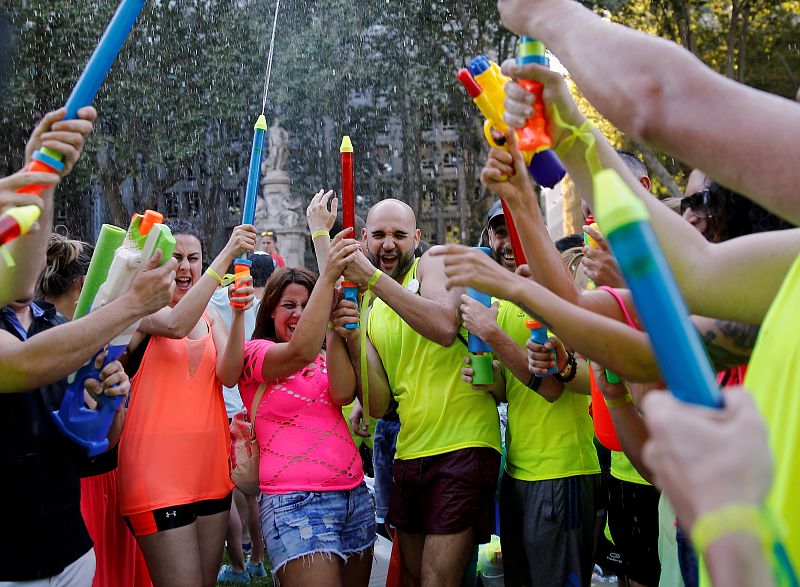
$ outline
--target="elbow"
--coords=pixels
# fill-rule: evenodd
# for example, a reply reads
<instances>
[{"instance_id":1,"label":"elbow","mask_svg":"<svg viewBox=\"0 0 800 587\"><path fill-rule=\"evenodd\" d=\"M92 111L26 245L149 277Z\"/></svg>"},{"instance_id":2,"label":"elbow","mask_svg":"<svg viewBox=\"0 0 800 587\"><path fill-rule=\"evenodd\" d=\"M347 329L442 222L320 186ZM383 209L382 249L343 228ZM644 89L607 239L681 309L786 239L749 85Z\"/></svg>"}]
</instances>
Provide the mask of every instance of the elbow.
<instances>
[{"instance_id":1,"label":"elbow","mask_svg":"<svg viewBox=\"0 0 800 587\"><path fill-rule=\"evenodd\" d=\"M439 330L431 340L444 347L448 347L455 343L459 332L459 328L458 324L448 324L445 328Z\"/></svg>"}]
</instances>

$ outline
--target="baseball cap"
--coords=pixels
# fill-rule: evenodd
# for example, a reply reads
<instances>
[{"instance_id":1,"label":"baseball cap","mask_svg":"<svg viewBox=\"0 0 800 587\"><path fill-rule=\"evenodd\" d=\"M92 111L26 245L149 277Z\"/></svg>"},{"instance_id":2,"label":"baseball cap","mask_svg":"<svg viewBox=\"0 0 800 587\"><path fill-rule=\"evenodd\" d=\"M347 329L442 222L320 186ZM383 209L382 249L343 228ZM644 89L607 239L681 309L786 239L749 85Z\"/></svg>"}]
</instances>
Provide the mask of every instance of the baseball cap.
<instances>
[{"instance_id":1,"label":"baseball cap","mask_svg":"<svg viewBox=\"0 0 800 587\"><path fill-rule=\"evenodd\" d=\"M498 200L493 203L488 212L487 217L487 227L495 217L499 216L504 215L504 211L502 205L502 201Z\"/></svg>"}]
</instances>

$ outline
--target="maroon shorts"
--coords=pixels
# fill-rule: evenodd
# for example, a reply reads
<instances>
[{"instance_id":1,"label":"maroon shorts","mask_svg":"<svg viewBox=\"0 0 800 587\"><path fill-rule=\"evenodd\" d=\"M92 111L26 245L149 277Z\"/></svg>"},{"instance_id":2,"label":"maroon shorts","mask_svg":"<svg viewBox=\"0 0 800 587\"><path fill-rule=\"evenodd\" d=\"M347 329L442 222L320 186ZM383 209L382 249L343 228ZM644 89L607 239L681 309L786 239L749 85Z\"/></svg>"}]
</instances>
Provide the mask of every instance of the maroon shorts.
<instances>
[{"instance_id":1,"label":"maroon shorts","mask_svg":"<svg viewBox=\"0 0 800 587\"><path fill-rule=\"evenodd\" d=\"M401 531L417 534L455 534L470 528L474 528L476 543L489 542L494 520L494 503L501 456L496 450L484 447L462 449L434 456L405 460L395 459L393 466L393 478L389 514L389 522Z\"/></svg>"}]
</instances>

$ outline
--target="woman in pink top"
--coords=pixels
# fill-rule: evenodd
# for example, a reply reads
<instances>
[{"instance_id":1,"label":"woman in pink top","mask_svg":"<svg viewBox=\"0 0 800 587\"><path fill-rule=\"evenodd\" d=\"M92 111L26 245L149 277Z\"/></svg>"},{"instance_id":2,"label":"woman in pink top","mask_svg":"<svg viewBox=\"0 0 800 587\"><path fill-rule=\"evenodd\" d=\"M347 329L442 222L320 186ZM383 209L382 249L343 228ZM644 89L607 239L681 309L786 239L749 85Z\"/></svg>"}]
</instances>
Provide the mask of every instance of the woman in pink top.
<instances>
[{"instance_id":1,"label":"woman in pink top","mask_svg":"<svg viewBox=\"0 0 800 587\"><path fill-rule=\"evenodd\" d=\"M301 268L277 270L267 283L252 338L245 346L244 368L238 384L245 407L251 405L258 389L264 387L263 396L255 411L254 423L260 450L260 522L273 572L283 586L332 585L367 586L372 562L371 550L376 537L374 502L364 483L361 461L340 409L353 400L356 392L356 380L345 343L327 324L336 293L335 284L358 247L357 241L343 238L350 231L342 231L332 241L327 264L318 281L312 272ZM327 341L327 356L323 350L323 343Z\"/></svg>"}]
</instances>

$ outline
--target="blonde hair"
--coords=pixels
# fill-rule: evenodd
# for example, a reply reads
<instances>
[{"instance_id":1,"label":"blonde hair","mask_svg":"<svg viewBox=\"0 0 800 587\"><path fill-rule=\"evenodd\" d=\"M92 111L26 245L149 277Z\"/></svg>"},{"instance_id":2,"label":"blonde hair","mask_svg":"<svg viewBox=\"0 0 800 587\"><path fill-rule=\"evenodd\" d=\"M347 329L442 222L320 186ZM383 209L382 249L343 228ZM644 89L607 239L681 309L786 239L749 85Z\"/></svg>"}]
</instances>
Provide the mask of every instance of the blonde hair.
<instances>
[{"instance_id":1,"label":"blonde hair","mask_svg":"<svg viewBox=\"0 0 800 587\"><path fill-rule=\"evenodd\" d=\"M61 295L66 292L75 280L85 276L88 270L93 250L92 246L82 241L72 239L57 233L51 233L47 251L47 264L38 281L36 289L36 299L51 299Z\"/></svg>"}]
</instances>

